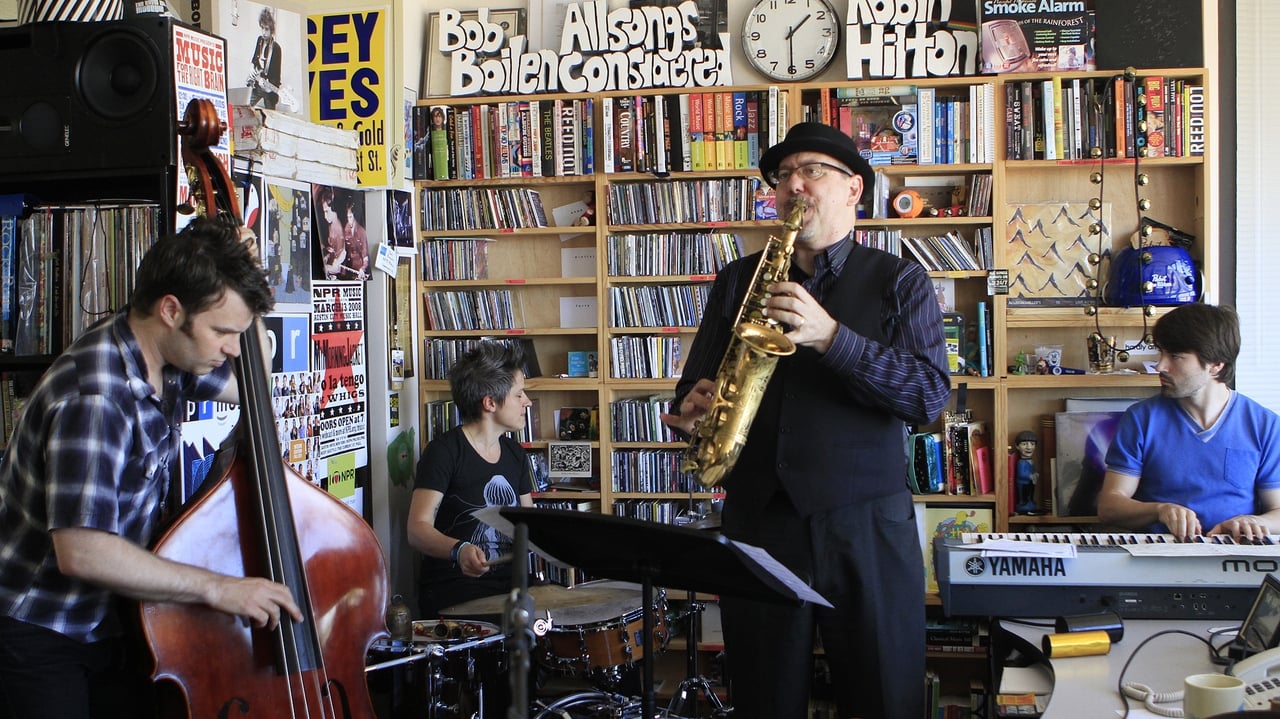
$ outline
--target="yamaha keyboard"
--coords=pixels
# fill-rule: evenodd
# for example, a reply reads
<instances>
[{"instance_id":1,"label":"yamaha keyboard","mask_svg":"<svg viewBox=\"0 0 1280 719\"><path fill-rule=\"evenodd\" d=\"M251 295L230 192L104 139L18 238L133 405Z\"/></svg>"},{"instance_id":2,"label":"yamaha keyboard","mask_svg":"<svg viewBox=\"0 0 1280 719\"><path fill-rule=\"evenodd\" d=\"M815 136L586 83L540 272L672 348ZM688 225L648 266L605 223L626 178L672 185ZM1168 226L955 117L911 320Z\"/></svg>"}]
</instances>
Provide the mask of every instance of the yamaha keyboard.
<instances>
[{"instance_id":1,"label":"yamaha keyboard","mask_svg":"<svg viewBox=\"0 0 1280 719\"><path fill-rule=\"evenodd\" d=\"M1009 617L1047 617L1113 611L1122 617L1140 619L1244 619L1265 575L1280 570L1280 538L1270 537L1255 543L1236 543L1229 537L1198 537L1186 543L1161 534L1040 534L966 533L958 539L934 538L934 560L941 601L946 614ZM1033 544L1074 545L1075 557L1041 556ZM993 547L998 540L1032 543L1010 552L983 552L982 547Z\"/></svg>"}]
</instances>

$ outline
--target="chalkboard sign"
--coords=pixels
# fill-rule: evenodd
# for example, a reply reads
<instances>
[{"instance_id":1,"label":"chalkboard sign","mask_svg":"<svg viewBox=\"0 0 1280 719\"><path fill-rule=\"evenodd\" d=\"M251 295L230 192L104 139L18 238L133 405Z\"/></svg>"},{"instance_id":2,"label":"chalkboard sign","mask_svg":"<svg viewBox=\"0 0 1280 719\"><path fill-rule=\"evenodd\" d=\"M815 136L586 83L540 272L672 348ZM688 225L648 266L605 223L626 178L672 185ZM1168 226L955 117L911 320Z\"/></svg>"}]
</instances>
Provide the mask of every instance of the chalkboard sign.
<instances>
[{"instance_id":1,"label":"chalkboard sign","mask_svg":"<svg viewBox=\"0 0 1280 719\"><path fill-rule=\"evenodd\" d=\"M1127 67L1144 68L1167 68L1200 67L1204 66L1203 45L1203 28L1201 0L1097 0L1095 42L1097 66L1101 70L1121 70Z\"/></svg>"}]
</instances>

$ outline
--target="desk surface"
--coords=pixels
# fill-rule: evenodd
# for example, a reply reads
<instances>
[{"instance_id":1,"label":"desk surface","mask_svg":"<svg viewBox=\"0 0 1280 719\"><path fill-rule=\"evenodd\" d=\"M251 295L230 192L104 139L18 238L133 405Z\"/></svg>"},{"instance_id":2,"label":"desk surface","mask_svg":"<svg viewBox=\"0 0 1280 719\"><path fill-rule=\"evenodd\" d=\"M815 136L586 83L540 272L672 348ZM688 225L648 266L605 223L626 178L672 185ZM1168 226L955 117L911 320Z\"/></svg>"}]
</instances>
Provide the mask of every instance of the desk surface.
<instances>
[{"instance_id":1,"label":"desk surface","mask_svg":"<svg viewBox=\"0 0 1280 719\"><path fill-rule=\"evenodd\" d=\"M1140 620L1125 620L1123 640L1113 645L1108 655L1048 659L1054 678L1053 691L1042 719L1080 719L1084 717L1107 719L1119 716L1124 705L1117 691L1119 675L1132 654L1139 652L1125 673L1125 680L1146 685L1158 692L1181 691L1184 677L1193 673L1222 672L1223 666L1212 664L1205 643L1185 634L1171 633L1154 638L1138 651L1139 644L1165 630L1181 630L1212 641L1215 647L1227 641L1227 636L1210 639L1209 629L1232 626L1231 622ZM1050 627L1029 626L1002 619L1000 627L1026 640L1039 649L1045 633L1052 633L1053 620L1035 620ZM1130 700L1131 707L1141 707L1141 703Z\"/></svg>"}]
</instances>

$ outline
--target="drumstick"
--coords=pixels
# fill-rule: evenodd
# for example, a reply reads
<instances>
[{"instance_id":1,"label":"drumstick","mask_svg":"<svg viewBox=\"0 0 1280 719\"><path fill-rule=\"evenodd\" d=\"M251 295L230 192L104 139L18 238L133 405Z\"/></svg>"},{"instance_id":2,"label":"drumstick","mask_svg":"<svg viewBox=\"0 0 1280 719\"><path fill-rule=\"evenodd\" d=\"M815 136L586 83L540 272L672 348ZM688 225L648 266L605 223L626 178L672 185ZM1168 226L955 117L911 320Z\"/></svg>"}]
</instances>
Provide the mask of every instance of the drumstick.
<instances>
[{"instance_id":1,"label":"drumstick","mask_svg":"<svg viewBox=\"0 0 1280 719\"><path fill-rule=\"evenodd\" d=\"M487 566L491 567L504 564L511 562L513 558L513 554L504 554L487 561Z\"/></svg>"}]
</instances>

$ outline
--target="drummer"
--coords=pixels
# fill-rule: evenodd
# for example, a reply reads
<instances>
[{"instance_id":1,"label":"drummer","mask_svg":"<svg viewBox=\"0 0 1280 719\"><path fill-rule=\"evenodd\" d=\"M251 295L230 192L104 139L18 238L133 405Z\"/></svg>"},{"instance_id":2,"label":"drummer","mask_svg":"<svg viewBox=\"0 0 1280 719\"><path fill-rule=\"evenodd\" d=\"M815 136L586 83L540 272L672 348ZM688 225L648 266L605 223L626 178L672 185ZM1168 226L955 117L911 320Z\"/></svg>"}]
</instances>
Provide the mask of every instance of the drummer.
<instances>
[{"instance_id":1,"label":"drummer","mask_svg":"<svg viewBox=\"0 0 1280 719\"><path fill-rule=\"evenodd\" d=\"M472 516L474 510L495 506L533 506L531 470L523 447L505 433L521 431L526 424L525 410L531 403L524 391L523 356L519 349L486 340L456 362L449 374L450 388L463 423L431 441L419 461L408 519L408 535L411 546L423 554L418 601L422 619L435 619L445 607L480 598L509 593L512 588L512 565L524 569L528 563L522 558L512 562L513 540Z\"/></svg>"}]
</instances>

